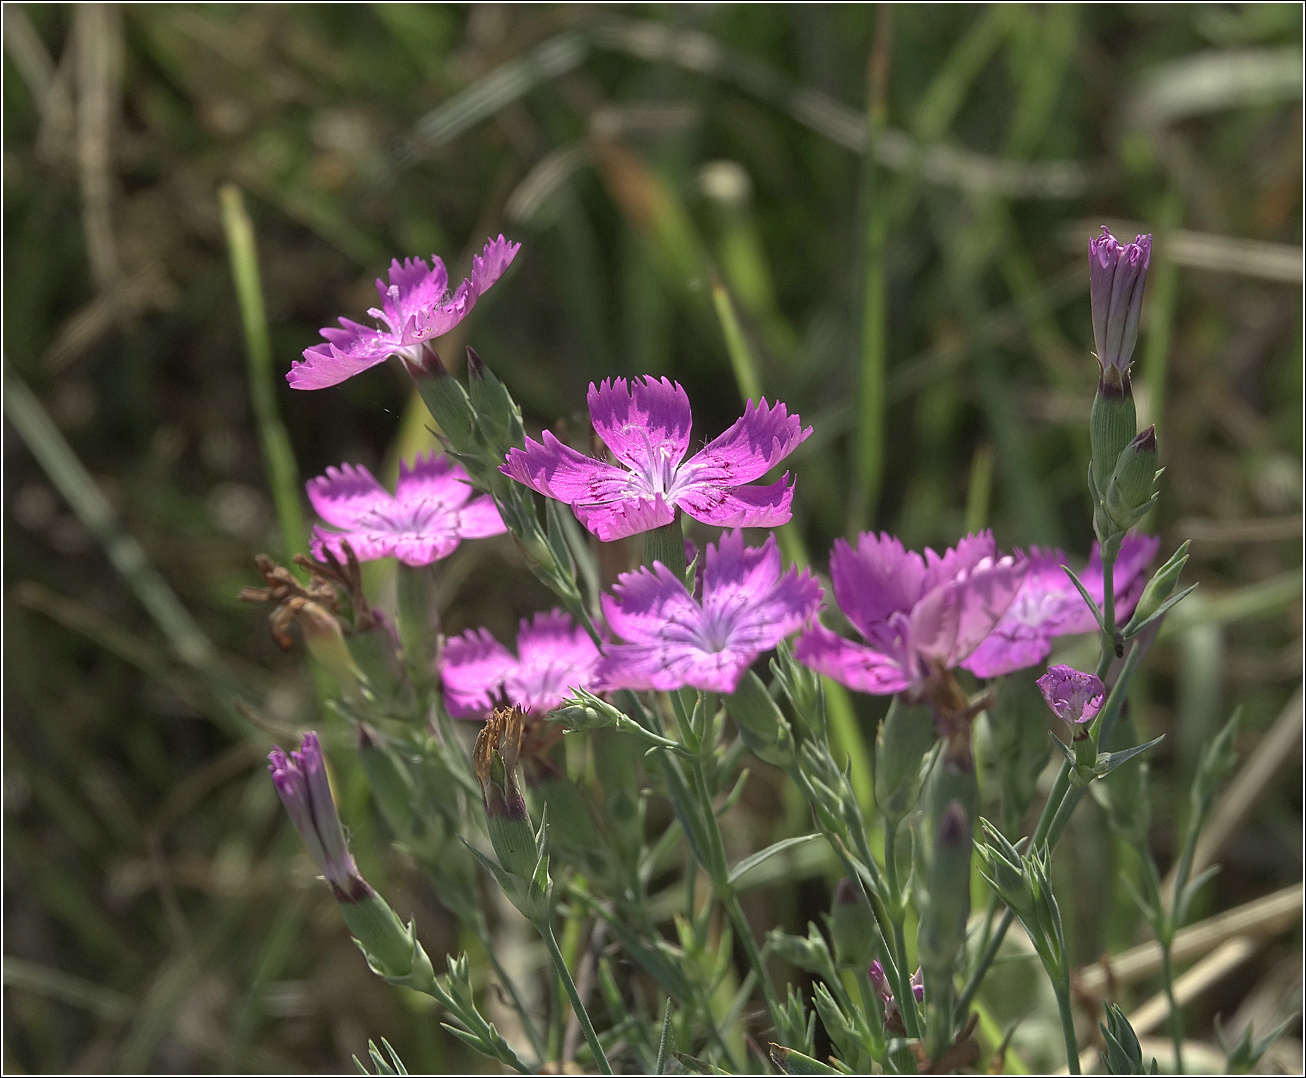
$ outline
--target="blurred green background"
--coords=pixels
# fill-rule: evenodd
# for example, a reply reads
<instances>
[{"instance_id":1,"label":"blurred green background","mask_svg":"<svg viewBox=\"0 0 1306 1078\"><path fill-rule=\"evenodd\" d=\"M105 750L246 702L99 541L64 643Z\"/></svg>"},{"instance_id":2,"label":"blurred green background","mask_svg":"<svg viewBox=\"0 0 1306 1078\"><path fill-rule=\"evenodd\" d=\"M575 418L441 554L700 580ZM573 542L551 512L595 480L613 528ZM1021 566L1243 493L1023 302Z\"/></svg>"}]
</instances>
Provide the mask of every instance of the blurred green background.
<instances>
[{"instance_id":1,"label":"blurred green background","mask_svg":"<svg viewBox=\"0 0 1306 1078\"><path fill-rule=\"evenodd\" d=\"M1153 844L1163 868L1172 858L1198 748L1240 703L1244 758L1274 729L1285 746L1237 820L1201 917L1291 885L1301 877L1302 148L1301 11L1299 5L760 6L6 5L4 9L4 1065L6 1070L346 1070L369 1036L387 1035L413 1070L480 1068L424 1005L372 978L283 818L262 764L267 747L323 720L303 656L277 651L261 611L234 602L259 550L287 559L261 440L280 411L301 481L346 459L386 472L429 440L399 371L384 366L327 392L289 391L284 370L341 313L361 319L392 256L442 254L457 280L490 234L522 241L514 268L440 348L455 370L468 340L521 401L529 427L582 424L585 385L606 375L666 374L689 388L698 438L718 434L758 390L795 408L816 432L795 456L797 533L821 571L832 539L871 526L935 547L989 525L1002 545L1061 544L1081 563L1092 541L1085 489L1088 409L1096 379L1087 293L1086 239L1101 225L1156 234L1134 379L1144 422L1157 422L1167 474L1151 527L1169 551L1188 538L1199 592L1172 617L1132 700L1142 733L1169 735L1155 756ZM1086 801L1059 864L1075 958L1085 963L1143 940L1099 809ZM444 567L445 629L485 624L505 636L518 616L551 603L505 540L465 544ZM343 774L342 804L363 868L438 954L466 943L374 819L361 774ZM1300 932L1265 943L1188 1009L1191 1035L1209 1038L1213 1013L1263 1022L1301 987ZM271 335L271 381L248 363L217 192L238 184L253 222ZM749 896L754 925L799 931L829 900L820 876L764 887ZM757 835L783 814L775 773L761 766L743 803ZM732 308L756 362L733 363L717 312ZM855 701L868 741L881 705Z\"/></svg>"}]
</instances>

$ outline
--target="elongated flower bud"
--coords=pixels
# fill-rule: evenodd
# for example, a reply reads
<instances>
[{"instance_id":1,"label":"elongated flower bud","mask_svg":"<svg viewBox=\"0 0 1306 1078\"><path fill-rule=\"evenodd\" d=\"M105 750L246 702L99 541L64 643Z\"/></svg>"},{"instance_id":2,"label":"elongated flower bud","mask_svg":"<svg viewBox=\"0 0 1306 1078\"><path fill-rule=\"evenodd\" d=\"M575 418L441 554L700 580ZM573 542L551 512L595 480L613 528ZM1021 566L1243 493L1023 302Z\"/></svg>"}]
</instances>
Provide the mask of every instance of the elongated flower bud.
<instances>
[{"instance_id":1,"label":"elongated flower bud","mask_svg":"<svg viewBox=\"0 0 1306 1078\"><path fill-rule=\"evenodd\" d=\"M918 935L918 956L926 974L950 974L956 957L965 939L966 924L970 909L970 867L973 844L971 818L962 802L954 800L947 806L933 834Z\"/></svg>"},{"instance_id":2,"label":"elongated flower bud","mask_svg":"<svg viewBox=\"0 0 1306 1078\"><path fill-rule=\"evenodd\" d=\"M269 766L276 790L317 867L329 884L338 902L346 904L362 901L373 894L372 889L361 876L348 849L330 788L325 762L316 734L310 731L304 737L299 751L287 754L278 747L269 752Z\"/></svg>"},{"instance_id":3,"label":"elongated flower bud","mask_svg":"<svg viewBox=\"0 0 1306 1078\"><path fill-rule=\"evenodd\" d=\"M746 671L735 692L725 698L726 709L738 727L741 737L750 750L762 760L784 768L793 762L793 739L786 719L758 676L751 671Z\"/></svg>"},{"instance_id":4,"label":"elongated flower bud","mask_svg":"<svg viewBox=\"0 0 1306 1078\"><path fill-rule=\"evenodd\" d=\"M1103 225L1102 235L1090 240L1090 290L1095 344L1104 379L1111 370L1128 385L1128 369L1137 339L1143 292L1150 260L1151 234L1137 236L1134 242L1121 245Z\"/></svg>"}]
</instances>

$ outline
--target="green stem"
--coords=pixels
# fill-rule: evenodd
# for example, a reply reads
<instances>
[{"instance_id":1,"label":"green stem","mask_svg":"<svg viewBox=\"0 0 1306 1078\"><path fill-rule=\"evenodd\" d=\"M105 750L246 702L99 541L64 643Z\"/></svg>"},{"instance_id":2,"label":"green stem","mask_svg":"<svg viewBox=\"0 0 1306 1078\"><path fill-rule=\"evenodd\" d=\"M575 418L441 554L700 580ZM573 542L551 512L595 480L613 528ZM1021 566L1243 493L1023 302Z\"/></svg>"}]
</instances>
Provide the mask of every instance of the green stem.
<instances>
[{"instance_id":1,"label":"green stem","mask_svg":"<svg viewBox=\"0 0 1306 1078\"><path fill-rule=\"evenodd\" d=\"M896 859L896 837L899 821L886 819L884 855L885 865L885 883L891 902L886 911L891 922L896 968L895 990L908 1035L919 1037L919 1025L914 995L911 988L904 925L905 913L898 881Z\"/></svg>"},{"instance_id":2,"label":"green stem","mask_svg":"<svg viewBox=\"0 0 1306 1078\"><path fill-rule=\"evenodd\" d=\"M1174 978L1170 939L1161 939L1162 974L1164 987L1169 1007L1169 1028L1175 1055L1174 1074L1185 1074L1182 1051L1183 1041L1183 1026L1182 1015L1174 996Z\"/></svg>"},{"instance_id":3,"label":"green stem","mask_svg":"<svg viewBox=\"0 0 1306 1078\"><path fill-rule=\"evenodd\" d=\"M644 532L643 562L650 567L655 561L660 562L672 572L678 580L683 581L686 569L684 538L680 519L678 514L671 524Z\"/></svg>"},{"instance_id":4,"label":"green stem","mask_svg":"<svg viewBox=\"0 0 1306 1078\"><path fill-rule=\"evenodd\" d=\"M438 612L435 597L434 566L412 566L399 562L396 580L399 619L398 624L405 664L420 701L420 713L425 717L427 697L433 683Z\"/></svg>"},{"instance_id":5,"label":"green stem","mask_svg":"<svg viewBox=\"0 0 1306 1078\"><path fill-rule=\"evenodd\" d=\"M728 886L718 891L718 897L725 907L734 925L737 938L742 942L762 990L773 1026L778 1029L781 1025L781 1013L780 1004L763 959L754 939L751 930L733 887Z\"/></svg>"},{"instance_id":6,"label":"green stem","mask_svg":"<svg viewBox=\"0 0 1306 1078\"><path fill-rule=\"evenodd\" d=\"M1030 843L1029 849L1037 849L1046 843L1050 851L1054 850L1083 793L1084 787L1072 788L1069 779L1072 765L1067 760L1061 768L1053 788L1044 806ZM1146 650L1135 643L1112 690L1095 723L1098 727L1094 735L1099 744L1109 738L1124 702L1124 698L1133 675ZM963 1022L966 1011L1015 917L1013 910L1007 909L959 997L954 1016L956 1022Z\"/></svg>"},{"instance_id":7,"label":"green stem","mask_svg":"<svg viewBox=\"0 0 1306 1078\"><path fill-rule=\"evenodd\" d=\"M1067 1055L1067 1069L1069 1074L1075 1075L1082 1074L1079 1059L1079 1052L1075 1031L1069 986L1068 981L1054 981L1054 988L1057 1000Z\"/></svg>"},{"instance_id":8,"label":"green stem","mask_svg":"<svg viewBox=\"0 0 1306 1078\"><path fill-rule=\"evenodd\" d=\"M1111 662L1115 655L1115 634L1114 567L1119 543L1109 540L1101 544L1101 551L1103 574L1103 614L1102 649L1096 673L1099 679L1105 679Z\"/></svg>"},{"instance_id":9,"label":"green stem","mask_svg":"<svg viewBox=\"0 0 1306 1078\"><path fill-rule=\"evenodd\" d=\"M536 926L541 935L548 950L556 972L566 991L600 1073L610 1076L613 1072L568 969L556 939L549 919L545 918Z\"/></svg>"}]
</instances>

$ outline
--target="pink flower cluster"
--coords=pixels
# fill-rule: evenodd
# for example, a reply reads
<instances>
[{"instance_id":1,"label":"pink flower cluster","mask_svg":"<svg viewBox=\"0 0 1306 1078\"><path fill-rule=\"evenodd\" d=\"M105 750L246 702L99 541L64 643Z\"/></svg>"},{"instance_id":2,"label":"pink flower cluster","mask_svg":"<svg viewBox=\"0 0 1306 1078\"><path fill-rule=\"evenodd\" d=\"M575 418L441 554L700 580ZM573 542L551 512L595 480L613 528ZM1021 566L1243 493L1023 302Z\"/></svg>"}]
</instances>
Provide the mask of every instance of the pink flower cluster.
<instances>
[{"instance_id":1,"label":"pink flower cluster","mask_svg":"<svg viewBox=\"0 0 1306 1078\"><path fill-rule=\"evenodd\" d=\"M794 487L787 474L770 483L760 481L813 432L781 403L748 402L741 417L721 435L691 453L692 412L685 389L663 377L591 383L588 396L591 423L607 451L606 460L582 454L547 431L508 453L499 471L545 496L567 503L584 526L606 542L671 524L680 511L705 524L731 529L707 547L698 580L692 587L661 562L622 575L601 602L609 638L600 645L559 610L521 622L516 656L481 628L447 641L441 665L442 688L452 715L480 717L502 702L545 711L557 707L572 688L666 690L686 687L730 693L756 659L795 632L797 659L854 689L874 694L900 693L958 665L986 679L1038 664L1048 656L1054 637L1093 630L1093 614L1062 568L1067 559L1059 549L1002 554L989 531L966 537L943 553L910 551L888 534L862 533L854 544L837 540L829 563L835 601L862 640L849 640L815 621L824 592L810 572L784 569L776 539L749 548L738 528L773 528L790 521ZM350 543L360 560L391 556L416 566L447 557L463 539L499 534L506 530L492 499L474 493L461 466L435 455L402 466L393 495L360 466L342 465L308 483L308 497L326 525L314 528L315 553ZM452 328L507 268L519 248L499 236L474 261L472 274L451 297L442 261L393 261L372 330L344 318L294 365L288 379L297 389L330 386L397 353L414 364L424 343ZM1158 539L1126 537L1115 568L1115 605L1122 621L1138 601ZM1105 598L1101 554L1095 549L1079 578L1099 606ZM1102 275L1124 256L1094 247ZM1124 271L1107 282L1118 292Z\"/></svg>"}]
</instances>

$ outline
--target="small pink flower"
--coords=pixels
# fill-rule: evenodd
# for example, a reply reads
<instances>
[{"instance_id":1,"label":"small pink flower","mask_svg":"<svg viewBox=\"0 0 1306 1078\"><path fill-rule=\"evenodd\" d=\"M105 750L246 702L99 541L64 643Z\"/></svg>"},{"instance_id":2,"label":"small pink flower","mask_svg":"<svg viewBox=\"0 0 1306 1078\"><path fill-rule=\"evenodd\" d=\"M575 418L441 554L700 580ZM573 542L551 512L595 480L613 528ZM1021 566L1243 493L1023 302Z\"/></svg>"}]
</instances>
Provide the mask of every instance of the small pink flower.
<instances>
[{"instance_id":1,"label":"small pink flower","mask_svg":"<svg viewBox=\"0 0 1306 1078\"><path fill-rule=\"evenodd\" d=\"M544 431L541 444L528 438L524 449L512 449L500 471L543 494L570 504L583 525L605 542L672 523L677 507L701 522L723 527L774 527L790 520L793 491L787 474L772 485L753 484L812 433L781 404L748 403L743 418L687 460L692 416L687 394L679 384L648 377L628 383L622 378L589 386L588 401L594 429L619 463L611 464L585 456Z\"/></svg>"},{"instance_id":2,"label":"small pink flower","mask_svg":"<svg viewBox=\"0 0 1306 1078\"><path fill-rule=\"evenodd\" d=\"M794 652L799 661L861 692L890 695L919 684L937 669L957 667L991 632L1019 589L1027 568L1023 558L998 557L991 531L965 537L941 556L928 548L923 555L906 551L899 540L886 534L862 533L855 548L838 539L831 557L830 572L838 606L867 641L865 645L842 638L816 622L799 639Z\"/></svg>"},{"instance_id":3,"label":"small pink flower","mask_svg":"<svg viewBox=\"0 0 1306 1078\"><path fill-rule=\"evenodd\" d=\"M384 361L391 355L399 355L416 365L423 344L448 332L469 314L480 295L501 277L521 246L507 241L501 236L488 242L480 255L474 257L471 279L465 279L451 297L448 291L448 273L442 260L433 255L430 268L424 259L391 260L389 284L376 280L383 305L367 312L385 328L374 328L340 317L340 328L326 327L320 331L326 342L304 350L302 361L294 361L286 379L292 388L309 390L330 387Z\"/></svg>"},{"instance_id":4,"label":"small pink flower","mask_svg":"<svg viewBox=\"0 0 1306 1078\"><path fill-rule=\"evenodd\" d=\"M491 497L475 496L463 468L442 455L418 456L411 467L401 463L395 495L388 493L364 466L345 464L309 481L306 488L310 502L320 517L340 532L316 526L313 532L313 555L321 560L327 547L342 561L346 560L340 543L347 539L360 561L393 556L411 566L425 565L449 556L462 539L499 535L506 529Z\"/></svg>"},{"instance_id":5,"label":"small pink flower","mask_svg":"<svg viewBox=\"0 0 1306 1078\"><path fill-rule=\"evenodd\" d=\"M783 571L780 553L774 534L761 547L745 548L741 531L733 531L707 546L700 598L695 599L676 575L661 563L621 575L611 594L602 596L603 610L610 628L629 643L607 644L598 671L598 682L606 688L669 690L686 687L726 693L733 692L751 663L813 617L819 607L823 591L808 571Z\"/></svg>"},{"instance_id":6,"label":"small pink flower","mask_svg":"<svg viewBox=\"0 0 1306 1078\"><path fill-rule=\"evenodd\" d=\"M1029 568L1022 587L990 635L961 665L980 678L991 678L1042 663L1050 653L1052 638L1098 630L1093 614L1061 566L1070 561L1061 550L1030 549ZM1160 545L1160 537L1130 534L1123 540L1114 569L1115 616L1119 625L1127 621L1138 602L1146 583L1146 569ZM1087 566L1077 575L1100 608L1104 599L1104 578L1099 544L1095 544Z\"/></svg>"},{"instance_id":7,"label":"small pink flower","mask_svg":"<svg viewBox=\"0 0 1306 1078\"><path fill-rule=\"evenodd\" d=\"M1065 664L1059 664L1051 667L1036 683L1049 707L1059 719L1071 725L1086 724L1098 714L1104 700L1105 690L1103 682L1094 674L1083 673Z\"/></svg>"},{"instance_id":8,"label":"small pink flower","mask_svg":"<svg viewBox=\"0 0 1306 1078\"><path fill-rule=\"evenodd\" d=\"M588 634L561 610L537 613L533 619L520 621L516 657L484 629L470 630L447 641L442 652L441 677L447 709L454 718L483 718L495 707L508 704L543 713L558 707L573 688L589 688L593 683L600 652Z\"/></svg>"}]
</instances>

